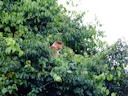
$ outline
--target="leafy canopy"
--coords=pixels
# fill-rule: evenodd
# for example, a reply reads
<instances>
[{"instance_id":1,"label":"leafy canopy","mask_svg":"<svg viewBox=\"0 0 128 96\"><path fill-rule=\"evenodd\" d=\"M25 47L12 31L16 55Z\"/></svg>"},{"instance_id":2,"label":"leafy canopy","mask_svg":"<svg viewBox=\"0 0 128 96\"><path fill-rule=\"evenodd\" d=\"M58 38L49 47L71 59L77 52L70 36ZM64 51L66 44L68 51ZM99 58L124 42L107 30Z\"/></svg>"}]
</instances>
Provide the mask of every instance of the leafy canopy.
<instances>
[{"instance_id":1,"label":"leafy canopy","mask_svg":"<svg viewBox=\"0 0 128 96\"><path fill-rule=\"evenodd\" d=\"M99 39L99 38L104 36L103 31L96 30L97 26L102 26L99 23L95 24L89 23L88 25L84 25L82 22L85 12L79 14L74 11L70 12L62 5L58 5L57 0L1 0L0 3L0 96L22 96L20 95L29 96L104 96L117 96L126 96L128 91L128 76L124 69L124 65L127 65L127 59L124 58L128 56L128 45L121 40L117 41L116 43L111 46L106 46L106 44ZM52 53L49 47L55 40L61 40L64 44L63 49L60 54L58 58L52 58Z\"/></svg>"}]
</instances>

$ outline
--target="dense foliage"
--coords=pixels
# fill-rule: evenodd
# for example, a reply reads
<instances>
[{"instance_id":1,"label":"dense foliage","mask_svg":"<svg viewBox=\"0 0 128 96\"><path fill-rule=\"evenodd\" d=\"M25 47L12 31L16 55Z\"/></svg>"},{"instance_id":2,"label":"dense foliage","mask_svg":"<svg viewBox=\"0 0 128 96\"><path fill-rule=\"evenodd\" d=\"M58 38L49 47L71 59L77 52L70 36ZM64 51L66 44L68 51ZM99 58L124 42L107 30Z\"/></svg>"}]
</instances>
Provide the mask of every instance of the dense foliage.
<instances>
[{"instance_id":1,"label":"dense foliage","mask_svg":"<svg viewBox=\"0 0 128 96\"><path fill-rule=\"evenodd\" d=\"M101 24L93 24L83 25L82 18L85 14L84 13L78 14L74 12L69 13L63 5L58 5L57 0L1 0L0 3L0 96L111 96L127 96L128 92L128 74L124 68L127 64L128 50L128 46L123 40L119 40L114 44L110 46L106 46L106 44L99 39L99 38L104 36L102 31L96 30L96 26L101 26ZM49 47L55 40L61 40L64 44L63 49L60 54L57 58L52 57L52 53Z\"/></svg>"}]
</instances>

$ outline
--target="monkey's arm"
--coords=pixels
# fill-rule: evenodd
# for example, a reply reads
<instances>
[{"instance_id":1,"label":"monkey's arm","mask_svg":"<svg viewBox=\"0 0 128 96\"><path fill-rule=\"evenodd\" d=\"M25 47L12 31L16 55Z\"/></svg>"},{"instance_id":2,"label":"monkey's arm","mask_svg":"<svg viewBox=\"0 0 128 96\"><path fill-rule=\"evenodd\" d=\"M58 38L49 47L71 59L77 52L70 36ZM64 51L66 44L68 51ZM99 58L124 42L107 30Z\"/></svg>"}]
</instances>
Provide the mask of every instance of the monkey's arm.
<instances>
[{"instance_id":1,"label":"monkey's arm","mask_svg":"<svg viewBox=\"0 0 128 96\"><path fill-rule=\"evenodd\" d=\"M59 52L56 46L50 46L50 47L52 50L55 58L56 57L59 55Z\"/></svg>"}]
</instances>

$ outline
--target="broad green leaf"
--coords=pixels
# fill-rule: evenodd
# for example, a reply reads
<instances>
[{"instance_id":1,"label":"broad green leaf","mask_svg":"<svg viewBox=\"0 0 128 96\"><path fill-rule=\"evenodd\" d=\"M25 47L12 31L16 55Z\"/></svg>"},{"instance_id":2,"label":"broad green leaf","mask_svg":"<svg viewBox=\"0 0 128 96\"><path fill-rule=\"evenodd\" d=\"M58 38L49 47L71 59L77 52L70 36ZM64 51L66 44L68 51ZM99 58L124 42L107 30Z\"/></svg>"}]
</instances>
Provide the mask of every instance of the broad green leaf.
<instances>
[{"instance_id":1,"label":"broad green leaf","mask_svg":"<svg viewBox=\"0 0 128 96\"><path fill-rule=\"evenodd\" d=\"M32 72L35 70L32 66L30 68Z\"/></svg>"},{"instance_id":2,"label":"broad green leaf","mask_svg":"<svg viewBox=\"0 0 128 96\"><path fill-rule=\"evenodd\" d=\"M7 88L3 88L2 91L3 95L4 94L7 92Z\"/></svg>"},{"instance_id":3,"label":"broad green leaf","mask_svg":"<svg viewBox=\"0 0 128 96\"><path fill-rule=\"evenodd\" d=\"M26 68L31 67L31 65L30 64L26 64L25 67Z\"/></svg>"},{"instance_id":4,"label":"broad green leaf","mask_svg":"<svg viewBox=\"0 0 128 96\"><path fill-rule=\"evenodd\" d=\"M0 3L0 7L3 6L3 2L1 0Z\"/></svg>"},{"instance_id":5,"label":"broad green leaf","mask_svg":"<svg viewBox=\"0 0 128 96\"><path fill-rule=\"evenodd\" d=\"M102 87L101 89L104 93L106 91L106 87Z\"/></svg>"},{"instance_id":6,"label":"broad green leaf","mask_svg":"<svg viewBox=\"0 0 128 96\"><path fill-rule=\"evenodd\" d=\"M111 96L118 96L116 94L118 93L113 93L115 92L111 93Z\"/></svg>"},{"instance_id":7,"label":"broad green leaf","mask_svg":"<svg viewBox=\"0 0 128 96\"><path fill-rule=\"evenodd\" d=\"M119 78L121 76L121 72L119 70L117 72Z\"/></svg>"},{"instance_id":8,"label":"broad green leaf","mask_svg":"<svg viewBox=\"0 0 128 96\"><path fill-rule=\"evenodd\" d=\"M5 27L4 31L7 32L11 32L10 27Z\"/></svg>"},{"instance_id":9,"label":"broad green leaf","mask_svg":"<svg viewBox=\"0 0 128 96\"><path fill-rule=\"evenodd\" d=\"M123 69L119 66L115 69L120 70L121 70Z\"/></svg>"},{"instance_id":10,"label":"broad green leaf","mask_svg":"<svg viewBox=\"0 0 128 96\"><path fill-rule=\"evenodd\" d=\"M111 69L112 70L116 69L112 66Z\"/></svg>"},{"instance_id":11,"label":"broad green leaf","mask_svg":"<svg viewBox=\"0 0 128 96\"><path fill-rule=\"evenodd\" d=\"M6 38L7 45L14 45L16 42L13 38Z\"/></svg>"},{"instance_id":12,"label":"broad green leaf","mask_svg":"<svg viewBox=\"0 0 128 96\"><path fill-rule=\"evenodd\" d=\"M110 81L113 79L113 75L112 74L108 74L107 76L107 80Z\"/></svg>"},{"instance_id":13,"label":"broad green leaf","mask_svg":"<svg viewBox=\"0 0 128 96\"><path fill-rule=\"evenodd\" d=\"M0 38L4 37L3 36L2 32L0 32Z\"/></svg>"},{"instance_id":14,"label":"broad green leaf","mask_svg":"<svg viewBox=\"0 0 128 96\"><path fill-rule=\"evenodd\" d=\"M108 89L107 88L106 93L108 95L110 93Z\"/></svg>"},{"instance_id":15,"label":"broad green leaf","mask_svg":"<svg viewBox=\"0 0 128 96\"><path fill-rule=\"evenodd\" d=\"M19 52L19 56L20 58L23 54L23 51L21 49Z\"/></svg>"},{"instance_id":16,"label":"broad green leaf","mask_svg":"<svg viewBox=\"0 0 128 96\"><path fill-rule=\"evenodd\" d=\"M8 90L9 93L12 94L13 90Z\"/></svg>"},{"instance_id":17,"label":"broad green leaf","mask_svg":"<svg viewBox=\"0 0 128 96\"><path fill-rule=\"evenodd\" d=\"M38 79L39 77L40 79L41 73L40 71L37 75Z\"/></svg>"},{"instance_id":18,"label":"broad green leaf","mask_svg":"<svg viewBox=\"0 0 128 96\"><path fill-rule=\"evenodd\" d=\"M17 51L15 47L12 47L14 48L10 48L12 49L12 53L16 52Z\"/></svg>"},{"instance_id":19,"label":"broad green leaf","mask_svg":"<svg viewBox=\"0 0 128 96\"><path fill-rule=\"evenodd\" d=\"M6 54L10 54L12 49L11 47L7 47L5 51Z\"/></svg>"},{"instance_id":20,"label":"broad green leaf","mask_svg":"<svg viewBox=\"0 0 128 96\"><path fill-rule=\"evenodd\" d=\"M31 62L32 61L28 60L26 61L26 65L31 64Z\"/></svg>"},{"instance_id":21,"label":"broad green leaf","mask_svg":"<svg viewBox=\"0 0 128 96\"><path fill-rule=\"evenodd\" d=\"M12 86L13 89L18 90L17 86L18 85L14 84Z\"/></svg>"},{"instance_id":22,"label":"broad green leaf","mask_svg":"<svg viewBox=\"0 0 128 96\"><path fill-rule=\"evenodd\" d=\"M53 78L55 82L60 82L61 84L62 80L61 77L56 74L54 74Z\"/></svg>"}]
</instances>

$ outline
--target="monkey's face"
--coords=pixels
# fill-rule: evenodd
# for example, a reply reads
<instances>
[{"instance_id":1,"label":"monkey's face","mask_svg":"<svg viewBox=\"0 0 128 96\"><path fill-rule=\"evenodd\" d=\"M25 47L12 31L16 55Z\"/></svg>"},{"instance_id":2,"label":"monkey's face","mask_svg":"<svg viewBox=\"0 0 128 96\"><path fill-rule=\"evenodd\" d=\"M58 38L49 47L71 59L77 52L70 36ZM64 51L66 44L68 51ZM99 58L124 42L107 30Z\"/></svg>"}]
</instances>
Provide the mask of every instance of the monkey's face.
<instances>
[{"instance_id":1,"label":"monkey's face","mask_svg":"<svg viewBox=\"0 0 128 96\"><path fill-rule=\"evenodd\" d=\"M59 52L62 48L62 42L58 41L57 40L56 45Z\"/></svg>"}]
</instances>

